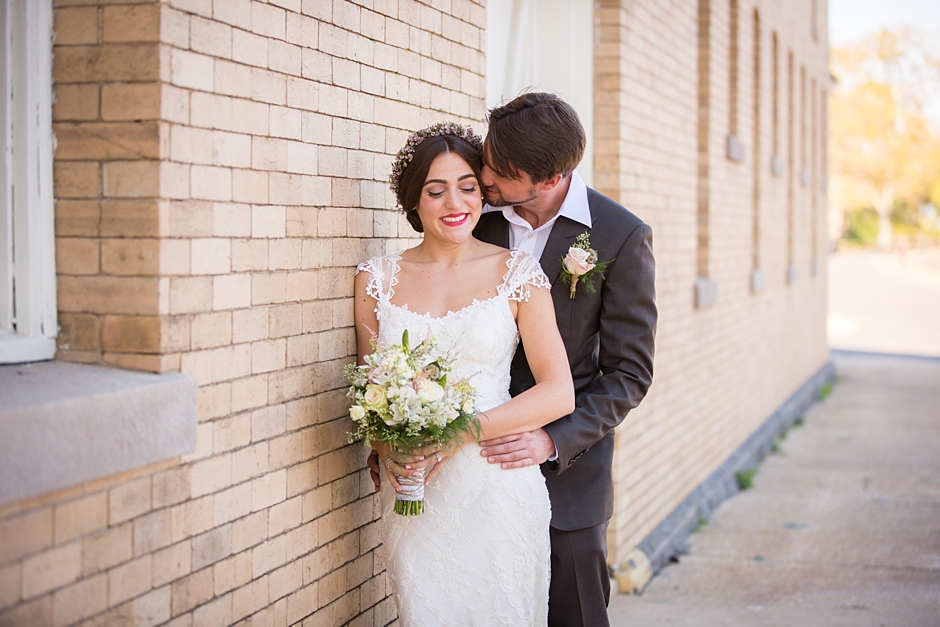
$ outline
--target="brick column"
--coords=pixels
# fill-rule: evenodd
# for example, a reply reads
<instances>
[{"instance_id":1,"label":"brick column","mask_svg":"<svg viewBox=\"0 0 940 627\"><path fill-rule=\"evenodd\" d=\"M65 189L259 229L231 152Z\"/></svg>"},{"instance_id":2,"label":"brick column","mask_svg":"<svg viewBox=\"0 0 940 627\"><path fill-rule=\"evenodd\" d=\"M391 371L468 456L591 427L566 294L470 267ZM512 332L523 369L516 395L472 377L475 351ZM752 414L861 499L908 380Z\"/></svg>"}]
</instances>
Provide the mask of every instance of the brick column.
<instances>
[{"instance_id":1,"label":"brick column","mask_svg":"<svg viewBox=\"0 0 940 627\"><path fill-rule=\"evenodd\" d=\"M165 231L166 212L161 203L162 160L168 155L167 126L161 119L162 98L160 46L160 7L158 3L123 5L101 3L90 6L58 6L55 11L54 84L56 100L53 129L57 140L54 165L59 319L58 359L91 363L100 362L156 372L178 369L179 359L170 355L188 346L188 321L168 316L161 283L162 237Z\"/></svg>"}]
</instances>

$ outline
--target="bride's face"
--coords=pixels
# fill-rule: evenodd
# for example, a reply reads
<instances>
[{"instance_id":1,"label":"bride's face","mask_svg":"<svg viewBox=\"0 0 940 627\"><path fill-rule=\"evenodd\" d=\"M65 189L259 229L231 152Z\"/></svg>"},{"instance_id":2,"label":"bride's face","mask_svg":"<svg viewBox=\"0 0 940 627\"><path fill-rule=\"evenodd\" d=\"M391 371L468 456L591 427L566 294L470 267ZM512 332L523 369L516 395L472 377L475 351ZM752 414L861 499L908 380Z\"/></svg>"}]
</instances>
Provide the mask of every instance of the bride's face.
<instances>
[{"instance_id":1,"label":"bride's face","mask_svg":"<svg viewBox=\"0 0 940 627\"><path fill-rule=\"evenodd\" d=\"M458 244L469 238L482 212L482 196L478 181L470 166L456 153L441 153L431 164L423 188L417 211L424 229L425 237Z\"/></svg>"}]
</instances>

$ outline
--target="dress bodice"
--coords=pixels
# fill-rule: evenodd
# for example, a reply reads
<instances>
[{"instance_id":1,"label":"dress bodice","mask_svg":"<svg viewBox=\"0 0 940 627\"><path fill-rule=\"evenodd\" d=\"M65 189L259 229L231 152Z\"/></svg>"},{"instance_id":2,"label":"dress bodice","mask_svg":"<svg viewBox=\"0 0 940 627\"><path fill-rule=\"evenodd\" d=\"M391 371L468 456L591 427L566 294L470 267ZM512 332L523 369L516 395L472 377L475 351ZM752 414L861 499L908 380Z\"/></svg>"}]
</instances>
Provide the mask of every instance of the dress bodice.
<instances>
[{"instance_id":1,"label":"dress bodice","mask_svg":"<svg viewBox=\"0 0 940 627\"><path fill-rule=\"evenodd\" d=\"M391 303L397 281L399 255L372 258L359 266L357 270L371 273L366 292L376 300L375 312L379 321L378 344L380 348L386 348L401 341L403 331L407 329L412 346L429 337L434 337L441 352L450 352L454 359L453 376L461 378L468 378L480 395L477 405L478 411L484 411L509 399L510 365L519 340L519 333L509 305L509 300L528 301L531 286L550 288L550 283L533 256L513 250L506 263L507 269L495 296L481 300L475 299L467 306L438 317L411 311L406 303L400 306Z\"/></svg>"}]
</instances>

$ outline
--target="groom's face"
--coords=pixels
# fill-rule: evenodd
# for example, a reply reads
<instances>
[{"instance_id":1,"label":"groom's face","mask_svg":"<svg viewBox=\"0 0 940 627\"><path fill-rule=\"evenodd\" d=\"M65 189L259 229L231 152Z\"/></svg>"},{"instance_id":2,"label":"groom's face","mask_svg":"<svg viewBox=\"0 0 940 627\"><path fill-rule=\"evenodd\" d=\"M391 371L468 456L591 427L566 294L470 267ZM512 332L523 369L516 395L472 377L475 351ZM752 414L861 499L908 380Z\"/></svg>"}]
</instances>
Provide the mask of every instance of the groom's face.
<instances>
[{"instance_id":1,"label":"groom's face","mask_svg":"<svg viewBox=\"0 0 940 627\"><path fill-rule=\"evenodd\" d=\"M485 199L487 203L494 207L519 206L536 199L537 195L536 187L529 174L519 170L519 179L511 179L500 176L490 166L487 147L484 145L483 156L483 165L481 175L481 182L483 186Z\"/></svg>"}]
</instances>

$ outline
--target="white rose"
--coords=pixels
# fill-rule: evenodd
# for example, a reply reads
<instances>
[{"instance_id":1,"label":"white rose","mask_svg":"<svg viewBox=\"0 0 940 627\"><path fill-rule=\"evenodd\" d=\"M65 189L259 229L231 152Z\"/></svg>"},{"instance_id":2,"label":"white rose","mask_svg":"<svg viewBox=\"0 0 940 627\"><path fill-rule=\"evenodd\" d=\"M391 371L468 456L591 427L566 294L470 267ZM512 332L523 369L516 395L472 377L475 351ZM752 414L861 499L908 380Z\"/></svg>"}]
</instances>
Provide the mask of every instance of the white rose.
<instances>
[{"instance_id":1,"label":"white rose","mask_svg":"<svg viewBox=\"0 0 940 627\"><path fill-rule=\"evenodd\" d=\"M445 394L444 388L437 383L426 379L423 379L418 382L416 391L419 399L425 402L435 402L444 398Z\"/></svg>"},{"instance_id":2,"label":"white rose","mask_svg":"<svg viewBox=\"0 0 940 627\"><path fill-rule=\"evenodd\" d=\"M385 388L380 385L367 384L364 399L364 403L370 406L378 408L384 408L387 404L387 397Z\"/></svg>"},{"instance_id":3,"label":"white rose","mask_svg":"<svg viewBox=\"0 0 940 627\"><path fill-rule=\"evenodd\" d=\"M361 405L355 405L350 408L349 412L350 418L354 421L359 422L366 416L366 411Z\"/></svg>"}]
</instances>

